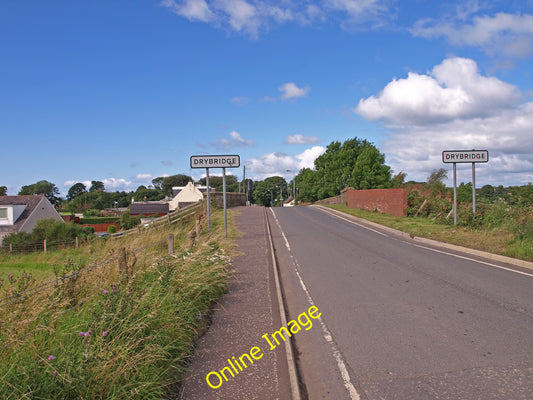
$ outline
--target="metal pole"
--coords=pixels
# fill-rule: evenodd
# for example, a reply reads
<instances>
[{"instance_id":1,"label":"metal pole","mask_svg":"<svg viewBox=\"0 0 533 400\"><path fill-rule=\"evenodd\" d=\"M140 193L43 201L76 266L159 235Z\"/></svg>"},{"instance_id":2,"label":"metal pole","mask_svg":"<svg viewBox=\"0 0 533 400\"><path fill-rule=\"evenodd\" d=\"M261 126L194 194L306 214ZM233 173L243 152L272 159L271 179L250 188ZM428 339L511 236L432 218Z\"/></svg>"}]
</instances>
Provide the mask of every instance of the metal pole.
<instances>
[{"instance_id":1,"label":"metal pole","mask_svg":"<svg viewBox=\"0 0 533 400\"><path fill-rule=\"evenodd\" d=\"M473 214L477 213L476 212L476 190L475 171L475 164L473 161L472 166L472 182L473 188L472 186L473 200Z\"/></svg>"},{"instance_id":2,"label":"metal pole","mask_svg":"<svg viewBox=\"0 0 533 400\"><path fill-rule=\"evenodd\" d=\"M457 188L456 169L456 163L453 163L453 176L454 196L454 207L453 205L454 211L454 225L457 225Z\"/></svg>"},{"instance_id":3,"label":"metal pole","mask_svg":"<svg viewBox=\"0 0 533 400\"><path fill-rule=\"evenodd\" d=\"M224 222L225 236L227 239L227 211L226 192L226 169L227 168L223 167L223 198L224 218Z\"/></svg>"},{"instance_id":4,"label":"metal pole","mask_svg":"<svg viewBox=\"0 0 533 400\"><path fill-rule=\"evenodd\" d=\"M206 168L206 176L207 196L207 205L208 225L208 230L212 229L211 228L210 209L210 192L209 173L209 168Z\"/></svg>"}]
</instances>

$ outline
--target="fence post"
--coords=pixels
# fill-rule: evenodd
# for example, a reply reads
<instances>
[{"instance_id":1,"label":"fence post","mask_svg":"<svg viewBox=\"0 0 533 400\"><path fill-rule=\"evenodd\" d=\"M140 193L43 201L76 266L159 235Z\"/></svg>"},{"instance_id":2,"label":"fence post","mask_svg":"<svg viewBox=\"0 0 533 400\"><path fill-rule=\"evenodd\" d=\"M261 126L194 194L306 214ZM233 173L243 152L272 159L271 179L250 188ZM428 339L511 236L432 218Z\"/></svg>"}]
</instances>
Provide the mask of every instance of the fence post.
<instances>
[{"instance_id":1,"label":"fence post","mask_svg":"<svg viewBox=\"0 0 533 400\"><path fill-rule=\"evenodd\" d=\"M48 252L47 251L47 242L45 238L43 244L44 253Z\"/></svg>"},{"instance_id":2,"label":"fence post","mask_svg":"<svg viewBox=\"0 0 533 400\"><path fill-rule=\"evenodd\" d=\"M9 244L10 254L13 254L13 247L12 243Z\"/></svg>"},{"instance_id":3,"label":"fence post","mask_svg":"<svg viewBox=\"0 0 533 400\"><path fill-rule=\"evenodd\" d=\"M168 237L168 251L169 255L173 255L174 253L174 236L173 234L169 234Z\"/></svg>"},{"instance_id":4,"label":"fence post","mask_svg":"<svg viewBox=\"0 0 533 400\"><path fill-rule=\"evenodd\" d=\"M127 275L128 271L127 272L127 268L126 251L124 247L121 247L119 250L118 262L119 270L119 274L128 276Z\"/></svg>"},{"instance_id":5,"label":"fence post","mask_svg":"<svg viewBox=\"0 0 533 400\"><path fill-rule=\"evenodd\" d=\"M198 238L200 234L200 220L198 219L196 219L196 229L195 227L196 238Z\"/></svg>"},{"instance_id":6,"label":"fence post","mask_svg":"<svg viewBox=\"0 0 533 400\"><path fill-rule=\"evenodd\" d=\"M75 242L75 246L77 250L79 247L79 240L77 236L76 235Z\"/></svg>"}]
</instances>

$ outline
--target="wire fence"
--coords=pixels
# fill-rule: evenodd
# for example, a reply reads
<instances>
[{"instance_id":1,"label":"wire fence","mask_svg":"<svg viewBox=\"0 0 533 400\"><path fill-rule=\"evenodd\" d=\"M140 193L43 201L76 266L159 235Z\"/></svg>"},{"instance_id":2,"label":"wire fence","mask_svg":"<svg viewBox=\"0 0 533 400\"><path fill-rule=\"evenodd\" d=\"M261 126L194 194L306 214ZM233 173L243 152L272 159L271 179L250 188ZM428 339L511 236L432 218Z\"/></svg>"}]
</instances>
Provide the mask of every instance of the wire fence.
<instances>
[{"instance_id":1,"label":"wire fence","mask_svg":"<svg viewBox=\"0 0 533 400\"><path fill-rule=\"evenodd\" d=\"M167 239L159 240L133 250L126 251L124 246L119 248L118 256L99 262L94 263L87 267L73 271L58 277L56 273L56 278L43 282L36 286L11 294L0 299L0 317L2 312L9 312L6 308L22 302L31 297L47 291L50 292L53 288L57 288L69 281L111 264L118 264L119 276L121 280L127 279L131 273L132 267L128 267L127 258L132 255L136 261L135 255L152 247L168 245L168 250L169 254L173 254L174 250L174 234L169 234ZM52 322L64 315L80 307L92 299L98 293L98 289L92 295L84 299L77 299L76 304L62 311L45 321L39 324L29 331L6 343L0 345L0 351L1 351L16 343L19 343L39 330L47 327ZM162 220L143 228L145 229L152 229L160 227L165 223L172 224L194 214L200 205L198 204L172 215L162 217ZM134 229L124 232L124 237L139 231ZM2 328L2 322L0 319L0 328Z\"/></svg>"},{"instance_id":2,"label":"wire fence","mask_svg":"<svg viewBox=\"0 0 533 400\"><path fill-rule=\"evenodd\" d=\"M83 245L90 243L90 239L80 239L77 237L68 240L60 241L56 241L44 240L35 242L13 243L5 244L0 247L0 255L27 254L38 252L44 252L61 250L67 248L78 248ZM154 228L175 223L193 213L200 207L201 203L196 203L174 211L164 216L155 219L144 225L140 225L130 229L106 235L112 238L124 237ZM101 239L97 236L96 240Z\"/></svg>"}]
</instances>

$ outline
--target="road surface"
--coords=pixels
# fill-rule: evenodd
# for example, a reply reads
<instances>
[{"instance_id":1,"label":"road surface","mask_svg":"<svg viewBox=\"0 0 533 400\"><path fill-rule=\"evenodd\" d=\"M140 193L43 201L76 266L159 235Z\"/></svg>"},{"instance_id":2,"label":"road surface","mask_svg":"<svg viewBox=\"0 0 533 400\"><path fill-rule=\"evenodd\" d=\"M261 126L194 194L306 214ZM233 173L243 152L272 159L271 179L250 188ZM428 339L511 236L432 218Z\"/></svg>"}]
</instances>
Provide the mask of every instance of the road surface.
<instances>
[{"instance_id":1,"label":"road surface","mask_svg":"<svg viewBox=\"0 0 533 400\"><path fill-rule=\"evenodd\" d=\"M319 309L321 318L292 335L305 399L455 399L533 399L533 271L520 270L492 261L476 260L468 255L456 255L447 250L430 248L414 241L340 218L316 207L296 207L292 208L273 208L268 212L289 320L294 320L313 305Z\"/></svg>"}]
</instances>

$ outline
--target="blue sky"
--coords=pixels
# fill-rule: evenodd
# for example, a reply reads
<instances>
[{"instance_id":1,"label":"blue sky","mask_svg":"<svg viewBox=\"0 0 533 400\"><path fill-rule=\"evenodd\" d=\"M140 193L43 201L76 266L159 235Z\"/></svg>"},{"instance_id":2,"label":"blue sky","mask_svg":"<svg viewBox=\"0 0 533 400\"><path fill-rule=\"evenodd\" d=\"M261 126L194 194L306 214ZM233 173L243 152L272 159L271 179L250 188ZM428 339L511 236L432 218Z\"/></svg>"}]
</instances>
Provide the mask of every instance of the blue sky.
<instances>
[{"instance_id":1,"label":"blue sky","mask_svg":"<svg viewBox=\"0 0 533 400\"><path fill-rule=\"evenodd\" d=\"M204 171L189 169L189 156L203 154L239 154L248 176L259 180L276 174L291 179L301 167L312 167L313 161L331 141L359 137L376 143L394 172L406 171L408 180L425 180L432 170L442 167L442 150L488 149L491 162L477 166L476 184L513 185L533 182L533 0L439 2L432 0L355 0L291 1L215 0L17 1L0 2L0 135L3 144L0 154L0 185L8 186L8 194L17 194L21 187L45 179L56 184L64 196L74 183L102 180L108 190L132 190L156 177L184 173L199 178ZM458 181L469 181L471 168L458 167ZM230 171L242 178L242 168Z\"/></svg>"}]
</instances>

